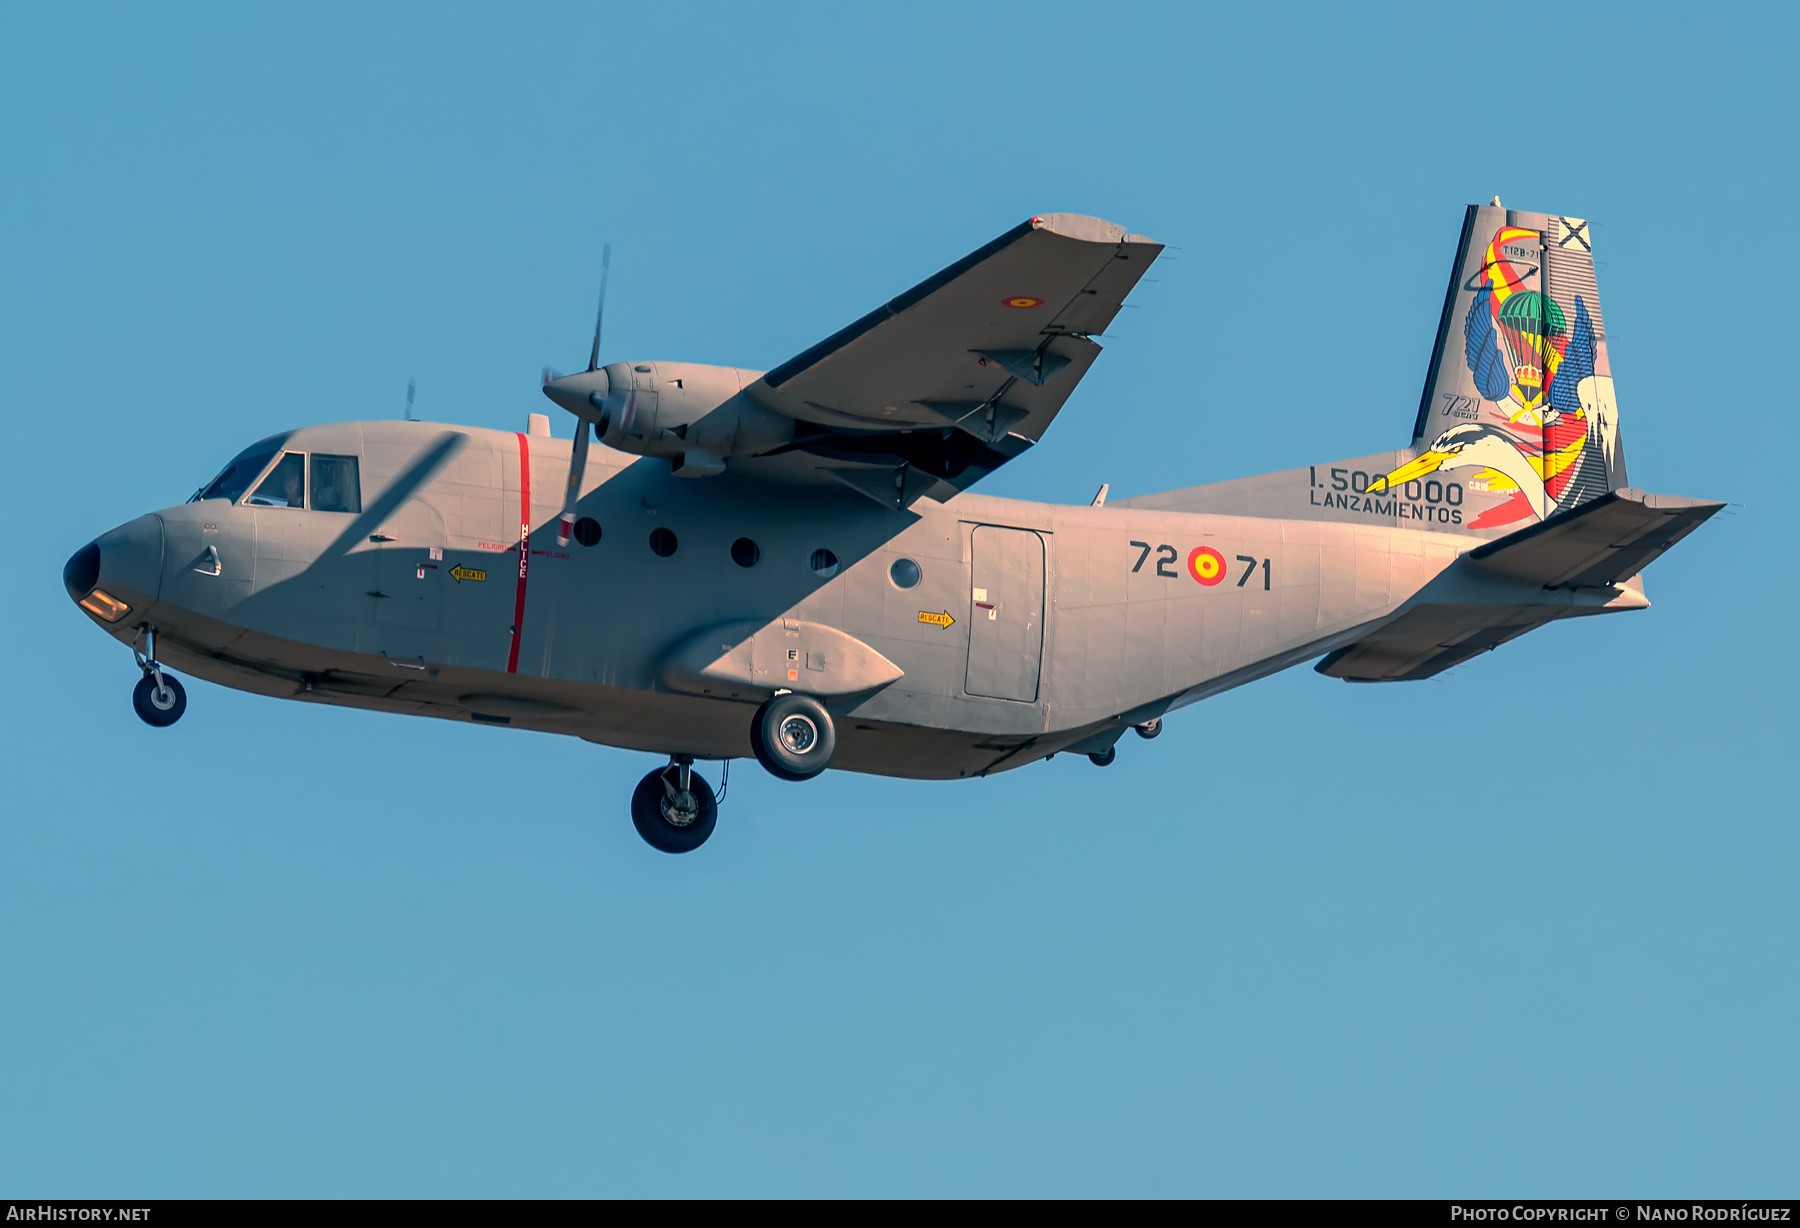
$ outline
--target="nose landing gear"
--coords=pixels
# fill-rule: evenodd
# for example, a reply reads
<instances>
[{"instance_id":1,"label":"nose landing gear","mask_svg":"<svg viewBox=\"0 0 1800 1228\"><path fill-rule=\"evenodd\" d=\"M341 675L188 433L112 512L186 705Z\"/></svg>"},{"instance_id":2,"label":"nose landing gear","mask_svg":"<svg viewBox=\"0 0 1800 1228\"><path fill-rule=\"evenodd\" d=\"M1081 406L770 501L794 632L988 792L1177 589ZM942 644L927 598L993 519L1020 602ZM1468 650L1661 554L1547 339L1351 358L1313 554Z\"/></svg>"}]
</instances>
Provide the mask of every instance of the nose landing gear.
<instances>
[{"instance_id":1,"label":"nose landing gear","mask_svg":"<svg viewBox=\"0 0 1800 1228\"><path fill-rule=\"evenodd\" d=\"M692 769L693 758L687 755L675 755L667 767L650 773L640 781L631 798L631 811L634 824L641 837L654 848L669 854L686 853L698 848L712 833L716 824L718 808L715 796L708 782Z\"/></svg>"},{"instance_id":2,"label":"nose landing gear","mask_svg":"<svg viewBox=\"0 0 1800 1228\"><path fill-rule=\"evenodd\" d=\"M146 724L159 728L173 725L184 714L187 702L184 688L177 678L164 673L156 657L155 630L146 626L142 630L146 648L141 653L133 643L134 656L143 675L133 690L133 707L137 714Z\"/></svg>"}]
</instances>

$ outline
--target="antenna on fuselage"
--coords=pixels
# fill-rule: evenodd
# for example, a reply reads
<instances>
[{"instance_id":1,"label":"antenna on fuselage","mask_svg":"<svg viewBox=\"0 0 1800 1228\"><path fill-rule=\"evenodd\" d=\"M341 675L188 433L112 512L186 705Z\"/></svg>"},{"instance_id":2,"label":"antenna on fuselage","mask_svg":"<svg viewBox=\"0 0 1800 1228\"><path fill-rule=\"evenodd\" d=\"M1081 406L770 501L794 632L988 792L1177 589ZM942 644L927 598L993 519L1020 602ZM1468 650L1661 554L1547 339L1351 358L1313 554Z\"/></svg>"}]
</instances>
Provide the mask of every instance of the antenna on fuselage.
<instances>
[{"instance_id":1,"label":"antenna on fuselage","mask_svg":"<svg viewBox=\"0 0 1800 1228\"><path fill-rule=\"evenodd\" d=\"M409 376L404 414L404 421L414 421L414 405L416 386L415 378Z\"/></svg>"}]
</instances>

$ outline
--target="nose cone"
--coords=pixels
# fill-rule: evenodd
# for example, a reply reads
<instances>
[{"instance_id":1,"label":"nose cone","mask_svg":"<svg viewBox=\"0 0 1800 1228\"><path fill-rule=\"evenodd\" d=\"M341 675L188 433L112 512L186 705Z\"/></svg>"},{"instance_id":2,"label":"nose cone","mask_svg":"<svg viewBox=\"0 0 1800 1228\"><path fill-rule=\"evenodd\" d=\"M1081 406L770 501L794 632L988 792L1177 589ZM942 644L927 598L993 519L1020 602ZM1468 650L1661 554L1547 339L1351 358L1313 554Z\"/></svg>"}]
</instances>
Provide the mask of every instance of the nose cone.
<instances>
[{"instance_id":1,"label":"nose cone","mask_svg":"<svg viewBox=\"0 0 1800 1228\"><path fill-rule=\"evenodd\" d=\"M610 390L610 382L605 368L572 374L546 382L543 386L543 393L555 403L580 417L592 420L601 416L602 411L598 403L605 398Z\"/></svg>"},{"instance_id":2,"label":"nose cone","mask_svg":"<svg viewBox=\"0 0 1800 1228\"><path fill-rule=\"evenodd\" d=\"M91 543L78 550L65 564L63 575L65 586L72 599L78 603L86 599L98 583L101 557L98 543Z\"/></svg>"},{"instance_id":3,"label":"nose cone","mask_svg":"<svg viewBox=\"0 0 1800 1228\"><path fill-rule=\"evenodd\" d=\"M142 516L109 532L74 553L63 569L64 584L72 599L106 621L116 621L125 607L142 609L155 601L159 595L164 546L163 520L154 514Z\"/></svg>"}]
</instances>

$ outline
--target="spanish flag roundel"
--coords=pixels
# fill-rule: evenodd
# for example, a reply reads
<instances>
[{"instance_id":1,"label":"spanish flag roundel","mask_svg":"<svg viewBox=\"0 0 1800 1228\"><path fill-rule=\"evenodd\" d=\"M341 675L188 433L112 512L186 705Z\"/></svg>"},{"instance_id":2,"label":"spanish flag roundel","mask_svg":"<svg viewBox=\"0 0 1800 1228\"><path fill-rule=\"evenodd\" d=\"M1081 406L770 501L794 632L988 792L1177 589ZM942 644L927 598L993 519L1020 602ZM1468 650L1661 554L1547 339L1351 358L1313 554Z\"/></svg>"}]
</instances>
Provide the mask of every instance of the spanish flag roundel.
<instances>
[{"instance_id":1,"label":"spanish flag roundel","mask_svg":"<svg viewBox=\"0 0 1800 1228\"><path fill-rule=\"evenodd\" d=\"M1216 585L1225 578L1227 569L1222 555L1211 547L1201 546L1190 552L1187 559L1187 567L1193 578L1201 585L1209 587Z\"/></svg>"}]
</instances>

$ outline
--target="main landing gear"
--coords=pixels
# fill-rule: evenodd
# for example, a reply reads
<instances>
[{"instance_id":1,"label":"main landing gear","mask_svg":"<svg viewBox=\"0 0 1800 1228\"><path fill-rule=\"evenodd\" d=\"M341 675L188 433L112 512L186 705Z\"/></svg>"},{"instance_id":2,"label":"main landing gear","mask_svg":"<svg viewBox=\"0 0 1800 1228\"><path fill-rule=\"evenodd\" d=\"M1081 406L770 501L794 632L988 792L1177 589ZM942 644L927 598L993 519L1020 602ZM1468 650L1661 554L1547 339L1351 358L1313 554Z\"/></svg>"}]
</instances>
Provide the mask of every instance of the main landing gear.
<instances>
[{"instance_id":1,"label":"main landing gear","mask_svg":"<svg viewBox=\"0 0 1800 1228\"><path fill-rule=\"evenodd\" d=\"M693 755L674 754L668 766L644 776L635 790L630 804L634 825L644 840L659 851L672 854L691 852L706 841L716 826L719 801L706 780L693 770ZM826 770L836 748L835 728L831 717L819 700L786 691L776 695L758 709L751 725L751 744L757 760L772 774L787 781L807 780Z\"/></svg>"},{"instance_id":2,"label":"main landing gear","mask_svg":"<svg viewBox=\"0 0 1800 1228\"><path fill-rule=\"evenodd\" d=\"M1131 727L1143 739L1154 739L1162 733L1163 723L1161 717L1156 717ZM1100 767L1108 767L1117 759L1117 745L1112 745L1101 751L1087 754L1090 761Z\"/></svg>"},{"instance_id":3,"label":"main landing gear","mask_svg":"<svg viewBox=\"0 0 1800 1228\"><path fill-rule=\"evenodd\" d=\"M835 751L835 729L830 715L819 701L808 696L787 692L775 696L760 707L752 723L751 738L753 752L764 768L780 779L794 781L808 780L826 769Z\"/></svg>"},{"instance_id":4,"label":"main landing gear","mask_svg":"<svg viewBox=\"0 0 1800 1228\"><path fill-rule=\"evenodd\" d=\"M631 811L634 825L644 840L659 851L672 854L686 853L698 848L713 832L717 819L718 803L708 782L692 770L693 756L675 755L667 767L650 773L640 781L631 798Z\"/></svg>"},{"instance_id":5,"label":"main landing gear","mask_svg":"<svg viewBox=\"0 0 1800 1228\"><path fill-rule=\"evenodd\" d=\"M187 701L184 688L177 678L164 673L156 658L155 629L144 627L145 650L141 652L133 643L134 657L143 674L133 691L133 707L140 719L154 727L167 727L179 720L185 711Z\"/></svg>"}]
</instances>

